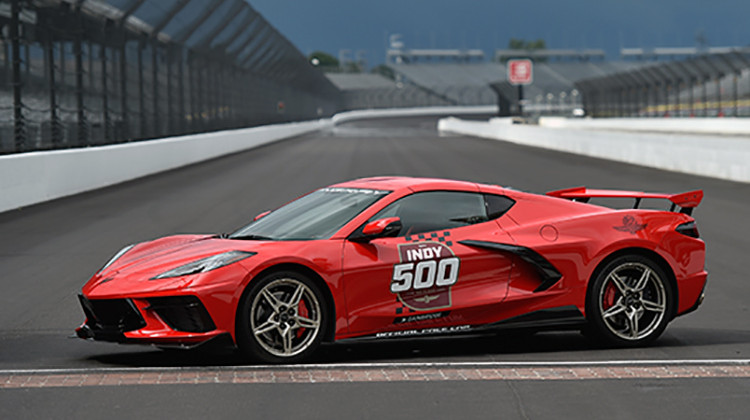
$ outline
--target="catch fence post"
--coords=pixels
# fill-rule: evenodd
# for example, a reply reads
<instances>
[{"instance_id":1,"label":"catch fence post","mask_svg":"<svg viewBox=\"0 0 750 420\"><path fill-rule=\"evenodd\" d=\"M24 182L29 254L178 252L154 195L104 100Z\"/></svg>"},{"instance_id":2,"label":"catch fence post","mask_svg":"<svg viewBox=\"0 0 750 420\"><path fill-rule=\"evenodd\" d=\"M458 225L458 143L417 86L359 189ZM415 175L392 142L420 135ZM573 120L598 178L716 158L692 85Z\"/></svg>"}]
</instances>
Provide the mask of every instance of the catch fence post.
<instances>
[{"instance_id":1,"label":"catch fence post","mask_svg":"<svg viewBox=\"0 0 750 420\"><path fill-rule=\"evenodd\" d=\"M11 39L13 99L14 119L14 134L15 150L20 152L24 150L26 146L26 132L25 119L23 114L22 91L21 66L20 35L19 30L20 22L19 18L20 12L20 0L12 0L11 5L11 23L9 35Z\"/></svg>"}]
</instances>

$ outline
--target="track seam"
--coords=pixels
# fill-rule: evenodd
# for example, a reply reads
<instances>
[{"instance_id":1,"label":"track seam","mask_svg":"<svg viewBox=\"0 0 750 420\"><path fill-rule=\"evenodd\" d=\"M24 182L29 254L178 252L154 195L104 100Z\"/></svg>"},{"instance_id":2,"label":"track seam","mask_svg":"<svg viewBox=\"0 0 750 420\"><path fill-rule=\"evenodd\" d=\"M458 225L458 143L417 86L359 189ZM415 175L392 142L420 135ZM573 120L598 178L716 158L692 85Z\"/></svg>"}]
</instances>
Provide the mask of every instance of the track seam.
<instances>
[{"instance_id":1,"label":"track seam","mask_svg":"<svg viewBox=\"0 0 750 420\"><path fill-rule=\"evenodd\" d=\"M750 366L750 359L689 359L685 360L624 360L602 361L547 361L525 362L443 362L365 363L311 364L287 365L255 365L209 366L162 367L102 368L42 369L0 369L0 375L58 375L136 373L155 373L162 372L167 373L215 371L278 371L301 370L358 370L381 369L418 369L425 368L429 369L458 368L462 369L481 368L491 369L496 368L533 368L616 367L690 366Z\"/></svg>"}]
</instances>

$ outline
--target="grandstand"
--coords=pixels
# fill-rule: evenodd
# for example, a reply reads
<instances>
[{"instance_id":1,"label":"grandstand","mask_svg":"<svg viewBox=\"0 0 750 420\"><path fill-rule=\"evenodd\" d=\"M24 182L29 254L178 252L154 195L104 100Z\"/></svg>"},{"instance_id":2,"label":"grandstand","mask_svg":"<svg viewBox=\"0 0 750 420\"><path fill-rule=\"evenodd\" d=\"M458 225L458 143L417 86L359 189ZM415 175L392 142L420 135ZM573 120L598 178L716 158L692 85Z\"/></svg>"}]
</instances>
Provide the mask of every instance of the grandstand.
<instances>
[{"instance_id":1,"label":"grandstand","mask_svg":"<svg viewBox=\"0 0 750 420\"><path fill-rule=\"evenodd\" d=\"M517 90L505 82L507 69L502 62L432 62L428 63L403 61L388 64L397 75L397 80L409 85L417 86L455 105L487 105L499 103L501 114L509 114L511 110L509 106L517 101ZM533 83L524 89L528 110L566 112L581 105L581 99L575 87L575 83L581 80L628 70L643 66L641 62L609 62L598 60L590 60L591 56L600 57L595 51L553 50L545 50L544 57L539 57L540 61L535 63ZM507 50L499 50L497 54L507 55ZM558 59L554 61L547 60L552 57Z\"/></svg>"},{"instance_id":2,"label":"grandstand","mask_svg":"<svg viewBox=\"0 0 750 420\"><path fill-rule=\"evenodd\" d=\"M473 50L391 50L387 51L388 65L395 75L395 81L375 74L329 73L328 77L343 93L344 108L349 109L418 106L457 105L487 105L500 104L500 113L509 114L517 101L517 90L505 82L507 68L502 62L482 62L483 55ZM575 83L584 79L625 71L643 66L642 62L605 62L599 50L545 50L541 52L516 51L516 57L519 53L540 60L535 66L533 83L525 88L527 103L526 109L535 112L567 112L582 105L581 99L575 87ZM509 56L509 50L497 50L496 56Z\"/></svg>"},{"instance_id":3,"label":"grandstand","mask_svg":"<svg viewBox=\"0 0 750 420\"><path fill-rule=\"evenodd\" d=\"M498 105L500 115L512 115L518 111L518 88L506 82L507 69L502 59L528 57L535 63L533 83L523 88L523 111L532 115L545 114L567 115L579 108L585 108L588 115L596 116L750 116L750 48L716 47L702 50L688 48L622 49L620 61L605 61L601 50L496 50L494 62L484 62L480 53L473 50L387 50L388 66L393 72L395 80L373 75L339 74L328 76L343 93L346 109L441 105Z\"/></svg>"},{"instance_id":4,"label":"grandstand","mask_svg":"<svg viewBox=\"0 0 750 420\"><path fill-rule=\"evenodd\" d=\"M451 102L417 86L400 83L376 74L344 73L328 73L327 77L342 93L343 108L348 110L361 109L403 107L437 106L453 104Z\"/></svg>"}]
</instances>

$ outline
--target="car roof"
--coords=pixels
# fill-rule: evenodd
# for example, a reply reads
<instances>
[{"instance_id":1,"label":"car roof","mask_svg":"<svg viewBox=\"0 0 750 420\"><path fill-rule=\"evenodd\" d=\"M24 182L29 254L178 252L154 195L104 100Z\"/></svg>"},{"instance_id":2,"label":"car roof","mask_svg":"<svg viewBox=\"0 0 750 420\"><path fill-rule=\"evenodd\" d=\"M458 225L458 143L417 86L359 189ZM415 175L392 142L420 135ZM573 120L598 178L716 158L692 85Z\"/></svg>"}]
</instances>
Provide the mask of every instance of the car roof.
<instances>
[{"instance_id":1,"label":"car roof","mask_svg":"<svg viewBox=\"0 0 750 420\"><path fill-rule=\"evenodd\" d=\"M388 176L384 177L372 177L353 180L333 185L330 187L353 188L359 188L394 191L406 188L415 189L421 189L425 187L428 189L450 189L476 191L478 188L478 184L465 181L452 180L433 178L405 177L396 176Z\"/></svg>"}]
</instances>

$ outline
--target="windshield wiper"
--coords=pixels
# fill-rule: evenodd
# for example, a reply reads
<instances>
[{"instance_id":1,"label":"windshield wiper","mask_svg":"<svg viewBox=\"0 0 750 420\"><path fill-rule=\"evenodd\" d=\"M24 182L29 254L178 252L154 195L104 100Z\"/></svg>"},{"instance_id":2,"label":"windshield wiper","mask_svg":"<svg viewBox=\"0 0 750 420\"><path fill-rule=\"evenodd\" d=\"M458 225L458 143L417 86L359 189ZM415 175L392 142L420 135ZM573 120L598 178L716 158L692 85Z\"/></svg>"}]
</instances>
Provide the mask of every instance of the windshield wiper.
<instances>
[{"instance_id":1,"label":"windshield wiper","mask_svg":"<svg viewBox=\"0 0 750 420\"><path fill-rule=\"evenodd\" d=\"M228 239L237 240L274 240L273 238L265 236L259 235L249 234L247 235L229 236Z\"/></svg>"}]
</instances>

